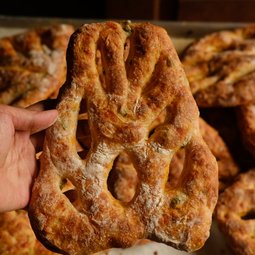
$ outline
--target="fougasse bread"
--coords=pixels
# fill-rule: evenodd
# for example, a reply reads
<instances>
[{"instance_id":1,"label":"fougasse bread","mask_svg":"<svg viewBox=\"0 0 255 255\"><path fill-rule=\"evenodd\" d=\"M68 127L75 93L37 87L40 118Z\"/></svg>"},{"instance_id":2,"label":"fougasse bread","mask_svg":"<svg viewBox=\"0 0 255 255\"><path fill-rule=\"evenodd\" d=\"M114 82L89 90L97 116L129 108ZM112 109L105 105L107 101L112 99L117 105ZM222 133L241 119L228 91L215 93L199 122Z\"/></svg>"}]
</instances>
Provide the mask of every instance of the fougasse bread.
<instances>
[{"instance_id":1,"label":"fougasse bread","mask_svg":"<svg viewBox=\"0 0 255 255\"><path fill-rule=\"evenodd\" d=\"M218 197L218 169L216 160L203 139L199 130L199 112L175 49L167 32L161 27L148 23L139 23L107 21L95 23L84 24L73 33L70 39L67 51L67 78L59 93L57 109L59 114L55 123L47 130L42 154L40 158L40 170L33 187L29 208L29 217L33 228L38 238L48 247L64 254L89 254L115 247L129 247L141 239L155 240L182 250L193 251L201 248L209 236L213 211ZM138 174L136 191L132 201L124 203L115 198L108 189L107 180L114 161L123 152L128 154ZM172 157L181 148L185 148L186 154L182 177L177 186L173 187L167 185L169 167ZM83 154L77 151L77 140L76 135L77 125L83 116L87 116L91 140L90 148L84 150ZM68 180L74 188L62 191L63 184ZM166 116L154 126L152 124L164 110Z\"/></svg>"},{"instance_id":2,"label":"fougasse bread","mask_svg":"<svg viewBox=\"0 0 255 255\"><path fill-rule=\"evenodd\" d=\"M208 34L194 41L185 49L181 55L181 60L191 87L192 92L199 107L231 107L255 102L255 85L254 81L255 77L255 24L251 24L240 28L223 30Z\"/></svg>"},{"instance_id":3,"label":"fougasse bread","mask_svg":"<svg viewBox=\"0 0 255 255\"><path fill-rule=\"evenodd\" d=\"M255 222L254 218L255 204L255 191L254 187L255 179L255 169L253 168L248 171L240 174L232 185L227 188L220 196L216 208L216 217L219 227L219 228L224 235L226 239L228 244L232 250L234 254L239 255L253 255L255 250L254 229Z\"/></svg>"},{"instance_id":4,"label":"fougasse bread","mask_svg":"<svg viewBox=\"0 0 255 255\"><path fill-rule=\"evenodd\" d=\"M74 28L72 25L64 24L56 24L46 27L41 27L33 28L12 36L6 37L0 39L0 104L6 104L21 107L26 107L39 101L47 99L55 93L57 95L60 86L64 83L66 75L66 50L70 36L74 32Z\"/></svg>"},{"instance_id":5,"label":"fougasse bread","mask_svg":"<svg viewBox=\"0 0 255 255\"><path fill-rule=\"evenodd\" d=\"M8 212L0 213L0 254L3 255L57 255L54 253L45 248L36 238L34 233L30 225L29 219L26 210L17 210Z\"/></svg>"}]
</instances>

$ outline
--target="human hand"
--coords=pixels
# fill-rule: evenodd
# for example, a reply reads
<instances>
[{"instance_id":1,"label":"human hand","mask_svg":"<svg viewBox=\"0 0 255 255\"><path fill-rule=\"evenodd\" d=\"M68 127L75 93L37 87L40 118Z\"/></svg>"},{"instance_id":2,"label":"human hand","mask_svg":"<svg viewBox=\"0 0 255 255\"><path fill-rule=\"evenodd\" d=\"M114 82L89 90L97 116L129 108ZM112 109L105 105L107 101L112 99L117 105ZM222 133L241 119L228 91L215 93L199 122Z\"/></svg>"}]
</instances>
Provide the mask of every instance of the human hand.
<instances>
[{"instance_id":1,"label":"human hand","mask_svg":"<svg viewBox=\"0 0 255 255\"><path fill-rule=\"evenodd\" d=\"M4 105L0 105L0 212L8 211L26 207L29 201L31 188L37 169L36 155L37 149L41 141L41 131L47 128L53 124L57 117L57 110L40 111L37 110L15 108L15 107Z\"/></svg>"}]
</instances>

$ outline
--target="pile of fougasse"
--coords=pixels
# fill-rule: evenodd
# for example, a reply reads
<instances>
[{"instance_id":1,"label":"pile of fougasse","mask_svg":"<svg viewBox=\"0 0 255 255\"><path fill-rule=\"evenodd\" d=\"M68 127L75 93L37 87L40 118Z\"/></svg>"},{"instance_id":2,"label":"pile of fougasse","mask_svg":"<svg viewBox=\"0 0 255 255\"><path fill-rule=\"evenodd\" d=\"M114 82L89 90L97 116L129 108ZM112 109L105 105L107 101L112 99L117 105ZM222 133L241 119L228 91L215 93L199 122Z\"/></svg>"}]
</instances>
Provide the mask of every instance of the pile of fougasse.
<instances>
[{"instance_id":1,"label":"pile of fougasse","mask_svg":"<svg viewBox=\"0 0 255 255\"><path fill-rule=\"evenodd\" d=\"M0 254L55 254L42 246L40 242L50 249L66 254L91 254L115 247L130 247L139 240L146 239L161 242L181 250L196 251L202 247L209 236L212 218L215 218L221 230L234 253L238 255L255 255L255 90L255 25L209 34L193 42L178 56L166 31L162 28L149 23L107 22L85 24L75 31L71 25L60 25L30 30L20 34L0 39L0 103L22 107L27 107L48 98L56 98L59 117L55 124L46 132L44 150L40 159L41 167L33 188L31 201L28 208L29 215L24 210L0 214ZM61 86L61 95L57 94Z\"/></svg>"},{"instance_id":2,"label":"pile of fougasse","mask_svg":"<svg viewBox=\"0 0 255 255\"><path fill-rule=\"evenodd\" d=\"M190 44L182 53L181 59L193 94L202 115L217 131L225 141L232 156L233 161L229 164L217 157L219 165L219 176L221 179L221 167L225 168L223 178L227 184L221 189L215 212L215 217L221 230L234 253L240 255L248 255L255 254L254 230L255 216L255 168L254 170L255 162L255 25L249 25L244 27L231 30L226 30L213 33L206 35ZM218 143L214 140L214 147Z\"/></svg>"}]
</instances>

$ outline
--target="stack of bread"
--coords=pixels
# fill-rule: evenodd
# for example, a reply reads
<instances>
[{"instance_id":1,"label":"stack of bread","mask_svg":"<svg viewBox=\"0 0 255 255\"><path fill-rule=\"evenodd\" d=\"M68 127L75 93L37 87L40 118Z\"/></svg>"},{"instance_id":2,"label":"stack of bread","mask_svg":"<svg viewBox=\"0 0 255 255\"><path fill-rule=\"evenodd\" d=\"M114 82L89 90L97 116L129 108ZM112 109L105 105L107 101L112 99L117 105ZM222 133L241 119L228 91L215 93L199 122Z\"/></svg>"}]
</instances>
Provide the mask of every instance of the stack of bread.
<instances>
[{"instance_id":1,"label":"stack of bread","mask_svg":"<svg viewBox=\"0 0 255 255\"><path fill-rule=\"evenodd\" d=\"M186 48L182 54L181 59L193 94L197 104L202 114L207 117L210 122L217 127L228 143L240 170L233 183L222 192L219 197L216 208L215 216L219 226L233 252L238 255L248 255L255 254L254 228L255 218L255 192L254 188L255 180L255 158L255 84L255 25L251 24L244 27L216 32L207 35L195 41Z\"/></svg>"},{"instance_id":2,"label":"stack of bread","mask_svg":"<svg viewBox=\"0 0 255 255\"><path fill-rule=\"evenodd\" d=\"M180 250L192 252L202 248L209 236L213 216L218 222L220 227L236 254L253 255L253 182L255 171L251 169L254 163L255 129L255 119L253 81L255 27L251 26L231 31L222 31L208 35L192 43L179 57L165 29L152 24L151 23L111 22L85 24L75 31L72 26L64 25L36 29L11 37L0 39L0 103L23 107L28 107L35 103L52 97L56 98L59 115L55 124L47 130L42 153L40 157L40 170L33 187L31 200L28 209L29 220L25 211L10 212L0 215L0 254L15 254L15 250L22 246L31 251L17 254L38 254L38 242L42 243L45 254L55 254L49 250L63 254L91 254L117 247L128 248L138 243L159 242ZM12 227L3 237L10 220L21 227ZM231 135L241 132L242 142ZM20 238L24 227L25 234Z\"/></svg>"}]
</instances>

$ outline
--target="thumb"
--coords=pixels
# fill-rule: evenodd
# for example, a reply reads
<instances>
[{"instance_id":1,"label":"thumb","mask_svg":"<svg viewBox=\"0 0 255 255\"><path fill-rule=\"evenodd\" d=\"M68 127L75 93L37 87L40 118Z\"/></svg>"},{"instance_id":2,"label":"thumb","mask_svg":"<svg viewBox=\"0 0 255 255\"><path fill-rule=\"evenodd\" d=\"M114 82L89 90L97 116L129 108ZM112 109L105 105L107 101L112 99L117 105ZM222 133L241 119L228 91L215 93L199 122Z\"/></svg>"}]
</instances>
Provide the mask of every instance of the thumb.
<instances>
[{"instance_id":1,"label":"thumb","mask_svg":"<svg viewBox=\"0 0 255 255\"><path fill-rule=\"evenodd\" d=\"M41 111L36 113L32 121L31 121L29 125L30 127L30 133L33 134L41 131L49 127L56 121L58 113L57 110L48 110L46 111Z\"/></svg>"},{"instance_id":2,"label":"thumb","mask_svg":"<svg viewBox=\"0 0 255 255\"><path fill-rule=\"evenodd\" d=\"M5 105L0 105L0 112L6 113L10 115L12 119L14 128L17 130L22 131L28 131L32 134L33 134L40 131L45 129L52 125L55 121L57 117L57 110L37 111L32 111L27 109L23 109Z\"/></svg>"}]
</instances>

